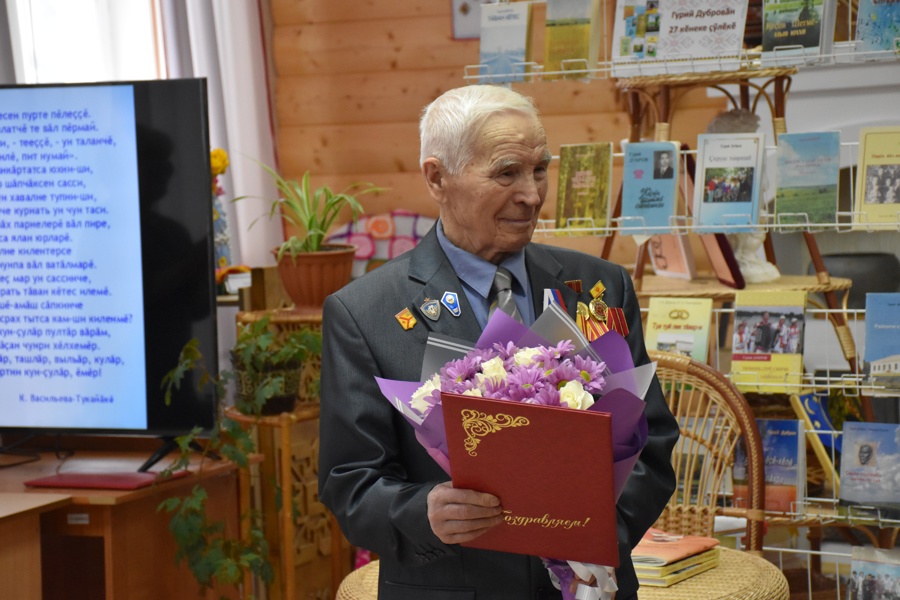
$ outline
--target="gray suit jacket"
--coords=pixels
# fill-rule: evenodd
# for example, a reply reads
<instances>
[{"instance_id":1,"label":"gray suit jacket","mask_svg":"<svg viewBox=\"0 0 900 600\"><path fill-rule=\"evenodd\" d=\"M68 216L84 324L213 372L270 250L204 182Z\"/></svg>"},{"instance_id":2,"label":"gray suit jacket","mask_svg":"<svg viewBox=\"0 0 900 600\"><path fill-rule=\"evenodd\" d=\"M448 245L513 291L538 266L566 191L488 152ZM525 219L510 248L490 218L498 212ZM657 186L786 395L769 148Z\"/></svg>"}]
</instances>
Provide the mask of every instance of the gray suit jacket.
<instances>
[{"instance_id":1,"label":"gray suit jacket","mask_svg":"<svg viewBox=\"0 0 900 600\"><path fill-rule=\"evenodd\" d=\"M466 548L442 543L431 530L427 517L426 498L433 486L449 478L417 443L413 430L380 393L373 377L417 381L429 331L475 342L481 332L464 292L432 229L416 248L356 280L326 300L323 316L323 357L321 391L319 498L336 516L350 543L376 552L380 557L379 599L384 600L526 599L559 598L539 558ZM637 585L629 552L658 516L676 486L669 458L679 430L665 403L658 382L654 381L646 399L650 438L617 506L618 536L621 565L617 571L620 600L634 595ZM630 326L628 338L635 364L648 363L643 341L639 309L629 274L618 265L578 252L532 243L526 247L526 263L538 315L545 288L558 289L574 319L577 301L590 301L589 288L600 279L607 287L603 300L611 307L623 307ZM439 299L445 291L457 292L463 314L455 318L444 309L436 322L423 317L418 308L428 299ZM404 330L394 316L407 307L419 321L411 330ZM584 282L584 292L578 295L563 283L576 278Z\"/></svg>"}]
</instances>

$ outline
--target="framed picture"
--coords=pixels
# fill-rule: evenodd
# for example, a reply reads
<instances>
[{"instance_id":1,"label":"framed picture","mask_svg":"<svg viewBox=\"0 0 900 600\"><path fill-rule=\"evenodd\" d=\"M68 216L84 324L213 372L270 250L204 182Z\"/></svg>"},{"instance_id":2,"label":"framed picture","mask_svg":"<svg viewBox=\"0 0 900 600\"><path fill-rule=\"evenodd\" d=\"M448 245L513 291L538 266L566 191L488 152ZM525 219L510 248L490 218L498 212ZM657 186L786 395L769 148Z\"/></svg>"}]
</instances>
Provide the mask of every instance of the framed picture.
<instances>
[{"instance_id":1,"label":"framed picture","mask_svg":"<svg viewBox=\"0 0 900 600\"><path fill-rule=\"evenodd\" d=\"M690 280L697 276L694 259L687 236L670 234L661 234L653 236L647 241L651 262L655 273L660 276Z\"/></svg>"},{"instance_id":2,"label":"framed picture","mask_svg":"<svg viewBox=\"0 0 900 600\"><path fill-rule=\"evenodd\" d=\"M729 287L742 290L746 285L732 248L725 234L721 233L714 234L701 234L700 239L707 253L710 263L719 282Z\"/></svg>"}]
</instances>

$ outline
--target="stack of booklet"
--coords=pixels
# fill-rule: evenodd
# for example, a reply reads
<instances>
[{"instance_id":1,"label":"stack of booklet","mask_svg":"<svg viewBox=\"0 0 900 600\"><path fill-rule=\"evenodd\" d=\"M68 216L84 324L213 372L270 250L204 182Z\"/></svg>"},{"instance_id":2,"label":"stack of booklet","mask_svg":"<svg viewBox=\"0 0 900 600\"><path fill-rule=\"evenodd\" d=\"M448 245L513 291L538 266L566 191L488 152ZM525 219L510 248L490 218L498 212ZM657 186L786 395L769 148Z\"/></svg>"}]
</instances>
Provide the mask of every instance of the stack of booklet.
<instances>
[{"instance_id":1,"label":"stack of booklet","mask_svg":"<svg viewBox=\"0 0 900 600\"><path fill-rule=\"evenodd\" d=\"M640 586L667 587L715 567L719 564L719 556L718 539L707 537L674 535L651 527L632 552L632 559Z\"/></svg>"}]
</instances>

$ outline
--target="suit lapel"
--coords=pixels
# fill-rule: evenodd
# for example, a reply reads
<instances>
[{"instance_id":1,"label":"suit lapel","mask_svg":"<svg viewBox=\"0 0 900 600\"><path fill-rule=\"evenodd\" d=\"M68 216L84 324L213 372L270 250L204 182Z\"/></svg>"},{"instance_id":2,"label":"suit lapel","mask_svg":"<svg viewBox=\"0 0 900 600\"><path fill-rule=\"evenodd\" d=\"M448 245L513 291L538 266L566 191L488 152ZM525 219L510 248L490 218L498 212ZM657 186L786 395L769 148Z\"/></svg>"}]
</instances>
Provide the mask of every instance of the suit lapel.
<instances>
[{"instance_id":1,"label":"suit lapel","mask_svg":"<svg viewBox=\"0 0 900 600\"><path fill-rule=\"evenodd\" d=\"M409 278L423 286L410 300L410 309L419 321L431 331L460 339L474 341L479 337L481 331L461 284L450 263L439 244L434 226L411 252L409 271ZM440 317L435 321L427 318L420 308L429 300L440 301L446 291L456 293L460 307L460 317L454 317L445 306L441 305Z\"/></svg>"},{"instance_id":2,"label":"suit lapel","mask_svg":"<svg viewBox=\"0 0 900 600\"><path fill-rule=\"evenodd\" d=\"M566 285L564 281L559 279L563 269L562 265L539 245L529 244L526 248L526 260L532 292L535 312L536 317L543 312L544 289L556 289L561 293L565 307L571 318L575 321L578 298L578 294Z\"/></svg>"}]
</instances>

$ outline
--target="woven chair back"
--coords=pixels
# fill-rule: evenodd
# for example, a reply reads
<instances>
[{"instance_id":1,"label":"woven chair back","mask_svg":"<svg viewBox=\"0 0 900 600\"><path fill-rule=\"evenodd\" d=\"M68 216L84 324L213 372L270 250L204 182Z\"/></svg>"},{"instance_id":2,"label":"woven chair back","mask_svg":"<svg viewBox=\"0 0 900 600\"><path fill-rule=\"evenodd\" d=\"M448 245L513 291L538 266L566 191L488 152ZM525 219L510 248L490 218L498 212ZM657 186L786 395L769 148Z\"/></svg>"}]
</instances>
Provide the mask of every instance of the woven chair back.
<instances>
[{"instance_id":1,"label":"woven chair back","mask_svg":"<svg viewBox=\"0 0 900 600\"><path fill-rule=\"evenodd\" d=\"M672 455L672 463L676 473L677 489L655 526L675 534L711 536L713 531L716 514L745 517L747 521L745 545L749 551L761 552L764 514L764 464L760 438L754 417L745 398L725 376L707 365L677 354L650 350L651 359L657 362L657 374L669 407L679 424L681 437ZM724 495L734 462L736 446L743 442L746 458L747 492L737 508L732 499Z\"/></svg>"}]
</instances>

